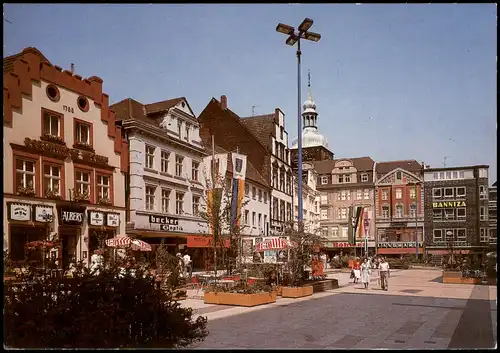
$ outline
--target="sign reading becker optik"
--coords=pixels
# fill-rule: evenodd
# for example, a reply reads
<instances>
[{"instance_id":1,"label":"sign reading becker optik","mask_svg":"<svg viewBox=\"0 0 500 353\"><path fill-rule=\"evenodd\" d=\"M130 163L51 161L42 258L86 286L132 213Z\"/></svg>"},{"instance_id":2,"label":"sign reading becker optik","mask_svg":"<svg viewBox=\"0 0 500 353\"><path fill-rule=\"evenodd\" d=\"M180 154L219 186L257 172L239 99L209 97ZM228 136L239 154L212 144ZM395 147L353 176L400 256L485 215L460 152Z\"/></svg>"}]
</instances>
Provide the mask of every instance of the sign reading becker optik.
<instances>
[{"instance_id":1,"label":"sign reading becker optik","mask_svg":"<svg viewBox=\"0 0 500 353\"><path fill-rule=\"evenodd\" d=\"M151 224L159 224L160 226L160 230L165 231L181 231L183 230L181 226L179 226L179 222L178 218L169 217L165 216L161 216L149 215L149 220Z\"/></svg>"}]
</instances>

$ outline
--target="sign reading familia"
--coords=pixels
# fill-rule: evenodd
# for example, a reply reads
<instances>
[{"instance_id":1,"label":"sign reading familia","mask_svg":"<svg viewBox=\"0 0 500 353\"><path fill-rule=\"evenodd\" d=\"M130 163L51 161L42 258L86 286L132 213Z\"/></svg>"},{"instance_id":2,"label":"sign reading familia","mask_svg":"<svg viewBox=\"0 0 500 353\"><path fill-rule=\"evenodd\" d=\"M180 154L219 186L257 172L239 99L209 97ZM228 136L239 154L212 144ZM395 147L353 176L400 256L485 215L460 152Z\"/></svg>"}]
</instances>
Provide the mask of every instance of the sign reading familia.
<instances>
[{"instance_id":1,"label":"sign reading familia","mask_svg":"<svg viewBox=\"0 0 500 353\"><path fill-rule=\"evenodd\" d=\"M415 243L414 241L412 242L379 242L378 245L379 248L415 248ZM423 246L423 242L418 242L418 246L421 247Z\"/></svg>"},{"instance_id":2,"label":"sign reading familia","mask_svg":"<svg viewBox=\"0 0 500 353\"><path fill-rule=\"evenodd\" d=\"M466 207L466 202L464 201L450 201L448 202L433 202L432 205L433 208L440 208L459 207Z\"/></svg>"}]
</instances>

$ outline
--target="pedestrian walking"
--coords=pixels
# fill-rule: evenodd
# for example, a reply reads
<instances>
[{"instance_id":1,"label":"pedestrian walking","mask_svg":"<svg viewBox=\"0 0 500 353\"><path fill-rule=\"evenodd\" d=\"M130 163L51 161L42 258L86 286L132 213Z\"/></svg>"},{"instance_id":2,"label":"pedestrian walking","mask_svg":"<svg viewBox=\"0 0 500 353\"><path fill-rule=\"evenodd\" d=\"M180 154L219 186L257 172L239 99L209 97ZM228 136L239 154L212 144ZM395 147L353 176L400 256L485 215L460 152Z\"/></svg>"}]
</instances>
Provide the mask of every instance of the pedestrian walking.
<instances>
[{"instance_id":1,"label":"pedestrian walking","mask_svg":"<svg viewBox=\"0 0 500 353\"><path fill-rule=\"evenodd\" d=\"M192 261L189 254L186 251L183 257L184 267L184 274L186 278L187 278L188 273L190 278L192 277Z\"/></svg>"},{"instance_id":2,"label":"pedestrian walking","mask_svg":"<svg viewBox=\"0 0 500 353\"><path fill-rule=\"evenodd\" d=\"M360 263L359 258L356 258L353 263L354 264L353 266L354 282L352 283L358 283L361 277Z\"/></svg>"},{"instance_id":3,"label":"pedestrian walking","mask_svg":"<svg viewBox=\"0 0 500 353\"><path fill-rule=\"evenodd\" d=\"M370 281L371 269L371 265L367 258L364 258L363 262L361 265L361 281L363 284L365 289L368 289L368 286Z\"/></svg>"},{"instance_id":4,"label":"pedestrian walking","mask_svg":"<svg viewBox=\"0 0 500 353\"><path fill-rule=\"evenodd\" d=\"M383 290L387 291L388 289L388 279L390 276L389 265L385 258L383 258L379 266L379 273L381 286Z\"/></svg>"},{"instance_id":5,"label":"pedestrian walking","mask_svg":"<svg viewBox=\"0 0 500 353\"><path fill-rule=\"evenodd\" d=\"M327 257L325 253L322 253L320 257L321 260L323 264L323 269L326 270L327 266Z\"/></svg>"}]
</instances>

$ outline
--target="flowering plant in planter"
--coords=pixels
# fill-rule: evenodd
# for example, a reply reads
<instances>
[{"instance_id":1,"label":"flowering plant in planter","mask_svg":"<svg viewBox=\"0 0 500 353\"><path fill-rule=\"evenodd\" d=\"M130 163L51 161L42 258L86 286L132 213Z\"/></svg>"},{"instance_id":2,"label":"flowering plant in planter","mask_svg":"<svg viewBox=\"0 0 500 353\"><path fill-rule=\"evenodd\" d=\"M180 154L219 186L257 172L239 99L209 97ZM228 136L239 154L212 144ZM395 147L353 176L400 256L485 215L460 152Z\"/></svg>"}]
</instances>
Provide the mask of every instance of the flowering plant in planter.
<instances>
[{"instance_id":1,"label":"flowering plant in planter","mask_svg":"<svg viewBox=\"0 0 500 353\"><path fill-rule=\"evenodd\" d=\"M45 198L56 200L61 200L62 198L57 190L47 189L45 193Z\"/></svg>"},{"instance_id":2,"label":"flowering plant in planter","mask_svg":"<svg viewBox=\"0 0 500 353\"><path fill-rule=\"evenodd\" d=\"M60 136L48 134L44 134L42 137L42 140L64 144L64 141Z\"/></svg>"},{"instance_id":3,"label":"flowering plant in planter","mask_svg":"<svg viewBox=\"0 0 500 353\"><path fill-rule=\"evenodd\" d=\"M73 201L76 202L80 202L84 201L89 202L90 200L90 195L88 190L83 193L78 189L73 189Z\"/></svg>"},{"instance_id":4,"label":"flowering plant in planter","mask_svg":"<svg viewBox=\"0 0 500 353\"><path fill-rule=\"evenodd\" d=\"M94 152L93 146L89 144L84 142L76 141L73 147L86 150L93 152Z\"/></svg>"},{"instance_id":5,"label":"flowering plant in planter","mask_svg":"<svg viewBox=\"0 0 500 353\"><path fill-rule=\"evenodd\" d=\"M98 204L105 205L110 205L112 204L110 199L108 198L99 198L98 203Z\"/></svg>"},{"instance_id":6,"label":"flowering plant in planter","mask_svg":"<svg viewBox=\"0 0 500 353\"><path fill-rule=\"evenodd\" d=\"M19 195L24 196L35 196L36 194L35 189L34 191L33 183L30 181L26 187L20 186L18 187L17 191Z\"/></svg>"}]
</instances>

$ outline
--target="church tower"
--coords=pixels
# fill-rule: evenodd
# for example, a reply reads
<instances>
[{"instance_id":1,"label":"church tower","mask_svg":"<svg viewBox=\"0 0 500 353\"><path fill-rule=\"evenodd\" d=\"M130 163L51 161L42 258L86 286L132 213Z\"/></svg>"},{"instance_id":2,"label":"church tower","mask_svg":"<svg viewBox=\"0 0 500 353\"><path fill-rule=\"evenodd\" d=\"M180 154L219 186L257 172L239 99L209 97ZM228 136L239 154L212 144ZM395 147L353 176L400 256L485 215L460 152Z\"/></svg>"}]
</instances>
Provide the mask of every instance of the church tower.
<instances>
[{"instance_id":1,"label":"church tower","mask_svg":"<svg viewBox=\"0 0 500 353\"><path fill-rule=\"evenodd\" d=\"M302 134L302 148L303 162L308 162L326 160L332 160L334 155L328 148L328 143L327 138L320 133L317 126L318 120L318 114L316 110L316 105L313 99L311 91L311 76L309 71L308 76L308 99L303 103L302 122L303 129ZM298 140L296 137L292 142L291 153L292 165L295 169L297 165Z\"/></svg>"}]
</instances>

